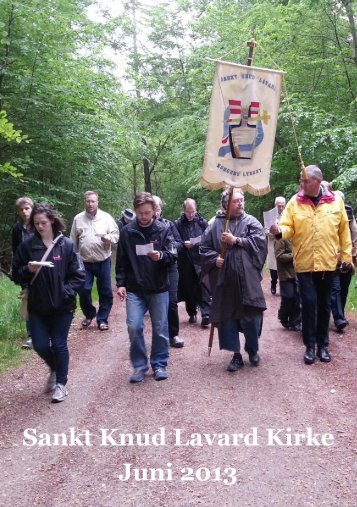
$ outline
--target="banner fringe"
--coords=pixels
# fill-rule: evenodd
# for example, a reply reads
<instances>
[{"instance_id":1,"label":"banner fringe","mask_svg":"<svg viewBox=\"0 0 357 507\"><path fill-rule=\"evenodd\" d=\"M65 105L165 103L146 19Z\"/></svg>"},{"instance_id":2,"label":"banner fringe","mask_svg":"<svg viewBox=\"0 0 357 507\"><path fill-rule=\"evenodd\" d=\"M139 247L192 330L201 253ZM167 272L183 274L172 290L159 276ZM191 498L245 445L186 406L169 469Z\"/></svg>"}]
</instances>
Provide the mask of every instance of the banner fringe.
<instances>
[{"instance_id":1,"label":"banner fringe","mask_svg":"<svg viewBox=\"0 0 357 507\"><path fill-rule=\"evenodd\" d=\"M271 190L270 185L259 189L255 188L248 184L242 186L238 186L234 185L233 188L239 188L243 191L251 194L256 196L260 196L268 194ZM200 178L200 182L201 186L209 190L213 190L226 189L230 186L225 182L223 181L212 184L208 182L202 178Z\"/></svg>"}]
</instances>

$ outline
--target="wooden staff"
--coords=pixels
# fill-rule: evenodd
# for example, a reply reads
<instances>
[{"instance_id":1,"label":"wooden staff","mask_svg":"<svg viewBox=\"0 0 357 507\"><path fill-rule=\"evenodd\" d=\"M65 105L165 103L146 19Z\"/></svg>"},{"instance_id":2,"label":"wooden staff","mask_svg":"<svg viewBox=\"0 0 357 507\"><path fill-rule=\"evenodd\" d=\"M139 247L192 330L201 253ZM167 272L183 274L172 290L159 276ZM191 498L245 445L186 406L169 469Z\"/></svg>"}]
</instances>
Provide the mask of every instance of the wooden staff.
<instances>
[{"instance_id":1,"label":"wooden staff","mask_svg":"<svg viewBox=\"0 0 357 507\"><path fill-rule=\"evenodd\" d=\"M227 206L225 223L224 232L228 232L230 216L231 205L234 187L229 187L229 194ZM249 48L246 66L251 66L253 61L254 51L257 44L255 40L252 39L246 43ZM210 330L208 346L208 356L210 356L213 344L214 332L214 324L211 323ZM222 242L220 255L223 259L227 249L227 244Z\"/></svg>"},{"instance_id":2,"label":"wooden staff","mask_svg":"<svg viewBox=\"0 0 357 507\"><path fill-rule=\"evenodd\" d=\"M229 192L228 196L228 200L226 212L225 224L224 228L224 232L228 232L229 223L231 206L234 187L230 187L228 191ZM211 323L210 330L208 346L208 356L210 356L212 348L214 335L214 324ZM223 259L224 258L226 253L227 248L227 244L222 242L221 247L220 255Z\"/></svg>"}]
</instances>

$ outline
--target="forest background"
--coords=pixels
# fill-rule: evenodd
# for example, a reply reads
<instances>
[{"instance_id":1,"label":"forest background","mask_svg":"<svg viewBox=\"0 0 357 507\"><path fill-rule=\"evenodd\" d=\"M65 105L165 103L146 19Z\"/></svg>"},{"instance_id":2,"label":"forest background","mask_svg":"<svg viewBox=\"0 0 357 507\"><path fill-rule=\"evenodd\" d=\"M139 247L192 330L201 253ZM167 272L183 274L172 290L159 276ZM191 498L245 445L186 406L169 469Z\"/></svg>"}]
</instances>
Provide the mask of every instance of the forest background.
<instances>
[{"instance_id":1,"label":"forest background","mask_svg":"<svg viewBox=\"0 0 357 507\"><path fill-rule=\"evenodd\" d=\"M182 202L188 196L195 198L203 215L210 219L218 207L219 193L200 188L199 177L202 166L214 67L206 56L245 64L248 50L246 42L253 37L258 41L253 65L285 70L289 99L305 164L316 163L322 168L325 179L333 182L333 187L344 192L348 203L355 207L357 190L357 85L356 1L347 0L178 0L150 3L140 0L109 2L116 6L116 12L109 10L100 1L95 11L91 0L0 0L0 261L10 254L10 231L15 218L14 202L18 196L29 195L36 201L49 201L62 213L70 227L74 215L83 209L83 192L90 188L99 192L101 208L118 218L122 209L130 207L135 191L147 190L162 197L166 203L165 216L172 219L178 218ZM297 190L299 175L297 148L293 134L286 93L283 89L271 175L271 193L261 197L249 196L245 207L260 220L263 211L272 208L277 194L289 197Z\"/></svg>"}]
</instances>

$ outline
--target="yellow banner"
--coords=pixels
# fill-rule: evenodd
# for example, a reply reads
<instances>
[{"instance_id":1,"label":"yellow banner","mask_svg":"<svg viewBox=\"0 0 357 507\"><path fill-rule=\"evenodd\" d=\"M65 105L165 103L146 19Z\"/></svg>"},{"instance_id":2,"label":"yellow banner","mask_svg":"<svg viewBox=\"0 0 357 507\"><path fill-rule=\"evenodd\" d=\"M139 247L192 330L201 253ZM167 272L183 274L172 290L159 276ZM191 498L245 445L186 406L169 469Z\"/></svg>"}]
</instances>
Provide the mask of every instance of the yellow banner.
<instances>
[{"instance_id":1,"label":"yellow banner","mask_svg":"<svg viewBox=\"0 0 357 507\"><path fill-rule=\"evenodd\" d=\"M270 191L270 173L280 98L281 82L283 71L278 71L218 61L213 86L210 109L208 132L206 142L204 163L201 178L202 185L214 189L221 188L227 186L239 187L246 191L255 195L262 195Z\"/></svg>"}]
</instances>

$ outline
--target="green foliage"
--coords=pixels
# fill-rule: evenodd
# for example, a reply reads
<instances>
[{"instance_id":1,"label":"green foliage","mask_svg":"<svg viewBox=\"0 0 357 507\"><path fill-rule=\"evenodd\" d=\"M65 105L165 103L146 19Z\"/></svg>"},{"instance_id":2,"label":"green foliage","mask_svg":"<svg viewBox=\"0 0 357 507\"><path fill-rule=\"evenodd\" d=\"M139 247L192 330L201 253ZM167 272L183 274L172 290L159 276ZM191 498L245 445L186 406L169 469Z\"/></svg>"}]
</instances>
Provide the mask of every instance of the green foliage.
<instances>
[{"instance_id":1,"label":"green foliage","mask_svg":"<svg viewBox=\"0 0 357 507\"><path fill-rule=\"evenodd\" d=\"M17 297L20 291L19 287L14 285L11 281L4 277L0 276L0 374L9 366L19 363L22 354L21 349L21 341L26 340L26 331L24 321L22 321L19 315L19 311L20 303Z\"/></svg>"},{"instance_id":2,"label":"green foliage","mask_svg":"<svg viewBox=\"0 0 357 507\"><path fill-rule=\"evenodd\" d=\"M28 142L28 135L23 135L21 130L16 130L13 124L8 121L6 111L0 110L0 137L3 137L6 141L11 142L21 143L23 141ZM17 168L13 166L10 162L5 162L2 164L0 164L0 173L5 173L14 177L20 177L24 175L18 171Z\"/></svg>"},{"instance_id":3,"label":"green foliage","mask_svg":"<svg viewBox=\"0 0 357 507\"><path fill-rule=\"evenodd\" d=\"M357 313L357 277L355 276L354 276L351 281L347 302L347 310L352 312Z\"/></svg>"},{"instance_id":4,"label":"green foliage","mask_svg":"<svg viewBox=\"0 0 357 507\"><path fill-rule=\"evenodd\" d=\"M246 196L247 211L262 219L262 211L273 207L276 195L290 196L298 189L299 165L291 121L292 114L305 165L318 162L326 178L345 193L347 202L354 206L357 187L357 173L355 157L357 151L356 118L357 62L353 36L355 3L335 0L239 0L182 0L149 6L143 1L123 2L120 14L115 19L105 10L100 22L89 20L85 12L90 0L72 0L15 2L3 0L0 15L0 109L6 109L12 122L32 139L31 143L0 143L0 164L12 163L24 177L14 179L8 174L0 174L0 212L4 223L0 232L0 250L8 248L10 226L14 219L13 202L21 195L29 195L36 200L47 200L59 209L70 224L74 215L83 208L82 192L90 188L99 191L101 207L117 217L120 210L130 205L134 192L150 188L166 202L165 216L176 219L186 196L196 198L201 212L210 218L219 205L219 192L210 192L200 187L199 180L203 159L214 66L206 57L245 63L247 56L247 40L254 36L258 43L254 61L257 66L279 68L286 71L286 86L283 90L271 175L271 193L262 197ZM103 55L103 50L110 47L125 77L113 75L113 65Z\"/></svg>"}]
</instances>

